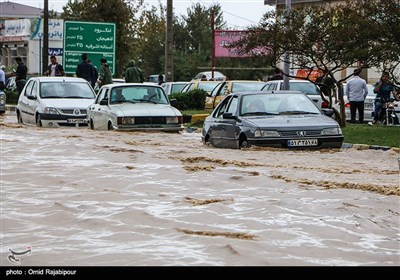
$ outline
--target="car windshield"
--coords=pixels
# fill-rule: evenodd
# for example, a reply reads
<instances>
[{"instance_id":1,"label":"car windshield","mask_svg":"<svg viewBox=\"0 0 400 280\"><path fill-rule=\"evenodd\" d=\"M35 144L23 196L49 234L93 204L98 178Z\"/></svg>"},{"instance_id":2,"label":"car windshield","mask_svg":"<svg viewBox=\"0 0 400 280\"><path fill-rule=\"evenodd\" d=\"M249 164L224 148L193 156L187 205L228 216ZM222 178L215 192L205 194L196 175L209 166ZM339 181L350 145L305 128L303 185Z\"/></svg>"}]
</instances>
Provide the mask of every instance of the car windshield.
<instances>
[{"instance_id":1,"label":"car windshield","mask_svg":"<svg viewBox=\"0 0 400 280\"><path fill-rule=\"evenodd\" d=\"M244 95L241 102L240 115L244 116L257 115L282 115L305 114L320 114L319 110L316 106L306 95L300 94L252 94L250 95Z\"/></svg>"},{"instance_id":2,"label":"car windshield","mask_svg":"<svg viewBox=\"0 0 400 280\"><path fill-rule=\"evenodd\" d=\"M300 91L301 92L305 94L314 95L320 95L320 94L317 87L312 83L310 82L306 82L290 82L289 85L290 90Z\"/></svg>"},{"instance_id":3,"label":"car windshield","mask_svg":"<svg viewBox=\"0 0 400 280\"><path fill-rule=\"evenodd\" d=\"M197 88L197 89L201 89L206 91L210 93L216 86L219 82L215 81L216 82L199 82Z\"/></svg>"},{"instance_id":4,"label":"car windshield","mask_svg":"<svg viewBox=\"0 0 400 280\"><path fill-rule=\"evenodd\" d=\"M111 104L127 102L134 103L142 103L165 104L169 104L164 92L161 88L150 86L140 86L136 85L134 86L130 86L116 87L112 89L111 94Z\"/></svg>"},{"instance_id":5,"label":"car windshield","mask_svg":"<svg viewBox=\"0 0 400 280\"><path fill-rule=\"evenodd\" d=\"M261 89L265 84L266 83L258 82L233 82L232 84L232 88L231 92L234 93L234 92L251 91L260 91Z\"/></svg>"},{"instance_id":6,"label":"car windshield","mask_svg":"<svg viewBox=\"0 0 400 280\"><path fill-rule=\"evenodd\" d=\"M172 84L171 91L171 93L181 92L182 90L186 85L187 84Z\"/></svg>"},{"instance_id":7,"label":"car windshield","mask_svg":"<svg viewBox=\"0 0 400 280\"><path fill-rule=\"evenodd\" d=\"M95 95L91 88L89 84L84 82L65 82L60 81L56 82L42 82L40 85L40 97L44 99L49 98L69 98L90 99L94 99Z\"/></svg>"}]
</instances>

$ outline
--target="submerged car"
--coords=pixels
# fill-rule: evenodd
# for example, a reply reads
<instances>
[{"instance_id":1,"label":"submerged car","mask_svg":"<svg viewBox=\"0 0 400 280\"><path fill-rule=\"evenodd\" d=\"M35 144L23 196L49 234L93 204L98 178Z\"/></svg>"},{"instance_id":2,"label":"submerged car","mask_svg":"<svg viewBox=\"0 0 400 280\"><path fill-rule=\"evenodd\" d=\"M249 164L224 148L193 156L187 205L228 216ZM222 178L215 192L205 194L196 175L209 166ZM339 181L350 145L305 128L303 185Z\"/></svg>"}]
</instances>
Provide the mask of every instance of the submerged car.
<instances>
[{"instance_id":1,"label":"submerged car","mask_svg":"<svg viewBox=\"0 0 400 280\"><path fill-rule=\"evenodd\" d=\"M50 127L79 126L87 126L86 111L88 106L94 102L95 94L90 84L85 79L69 77L34 77L29 79L19 97L16 111L18 123L35 124L38 126Z\"/></svg>"},{"instance_id":2,"label":"submerged car","mask_svg":"<svg viewBox=\"0 0 400 280\"><path fill-rule=\"evenodd\" d=\"M91 129L102 130L151 130L177 132L183 130L183 118L181 112L171 105L163 89L157 85L138 83L122 83L118 84L111 84L103 86L100 90L94 103L89 106L87 114Z\"/></svg>"},{"instance_id":3,"label":"submerged car","mask_svg":"<svg viewBox=\"0 0 400 280\"><path fill-rule=\"evenodd\" d=\"M202 139L203 143L222 148L244 148L252 145L291 148L341 148L343 141L342 131L337 122L330 117L333 113L333 109L326 109L323 114L313 101L306 95L298 91L270 91L266 92L243 92L230 94L223 100L205 120L202 131Z\"/></svg>"}]
</instances>

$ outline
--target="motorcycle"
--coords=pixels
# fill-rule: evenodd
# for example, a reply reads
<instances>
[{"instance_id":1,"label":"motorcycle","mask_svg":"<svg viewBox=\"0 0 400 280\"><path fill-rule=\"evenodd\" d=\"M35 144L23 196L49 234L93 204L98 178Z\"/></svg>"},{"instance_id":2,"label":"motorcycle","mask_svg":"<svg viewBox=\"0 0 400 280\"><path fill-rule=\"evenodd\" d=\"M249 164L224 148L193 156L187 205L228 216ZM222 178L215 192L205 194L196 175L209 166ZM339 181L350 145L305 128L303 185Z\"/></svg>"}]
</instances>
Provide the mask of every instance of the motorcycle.
<instances>
[{"instance_id":1,"label":"motorcycle","mask_svg":"<svg viewBox=\"0 0 400 280\"><path fill-rule=\"evenodd\" d=\"M395 107L398 107L398 104L394 98L390 98L387 100L383 100L383 103L379 119L382 123L384 125L398 125L399 123L399 119L396 113Z\"/></svg>"}]
</instances>

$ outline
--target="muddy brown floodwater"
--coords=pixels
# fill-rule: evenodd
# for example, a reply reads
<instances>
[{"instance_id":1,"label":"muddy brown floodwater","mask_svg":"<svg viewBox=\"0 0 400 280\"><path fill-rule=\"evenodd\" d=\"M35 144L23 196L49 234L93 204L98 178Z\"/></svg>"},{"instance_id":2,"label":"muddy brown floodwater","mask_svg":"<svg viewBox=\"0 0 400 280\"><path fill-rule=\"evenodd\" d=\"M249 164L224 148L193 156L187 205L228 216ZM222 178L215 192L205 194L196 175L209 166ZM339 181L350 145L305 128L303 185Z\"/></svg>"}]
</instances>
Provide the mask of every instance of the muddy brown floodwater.
<instances>
[{"instance_id":1,"label":"muddy brown floodwater","mask_svg":"<svg viewBox=\"0 0 400 280\"><path fill-rule=\"evenodd\" d=\"M373 265L396 266L400 265L400 178L397 158L399 151L345 149L301 151L279 149L253 148L242 150L218 149L202 145L199 132L174 134L159 133L98 131L77 128L51 129L16 124L16 115L0 116L1 184L1 246L0 257L2 266L14 265L9 261L10 249L21 252L30 247L31 253L19 257L21 265L30 266L266 266L292 265L297 266L366 266Z\"/></svg>"}]
</instances>

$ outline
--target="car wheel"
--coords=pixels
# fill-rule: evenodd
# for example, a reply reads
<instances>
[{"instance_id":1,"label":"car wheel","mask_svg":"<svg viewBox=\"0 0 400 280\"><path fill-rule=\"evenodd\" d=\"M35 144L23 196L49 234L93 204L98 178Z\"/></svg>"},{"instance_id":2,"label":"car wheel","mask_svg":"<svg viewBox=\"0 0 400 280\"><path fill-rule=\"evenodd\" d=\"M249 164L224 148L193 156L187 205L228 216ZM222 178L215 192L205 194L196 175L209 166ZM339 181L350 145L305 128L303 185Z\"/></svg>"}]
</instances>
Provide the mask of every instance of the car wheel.
<instances>
[{"instance_id":1,"label":"car wheel","mask_svg":"<svg viewBox=\"0 0 400 280\"><path fill-rule=\"evenodd\" d=\"M109 122L108 125L108 130L114 130L113 126L111 122Z\"/></svg>"},{"instance_id":2,"label":"car wheel","mask_svg":"<svg viewBox=\"0 0 400 280\"><path fill-rule=\"evenodd\" d=\"M205 145L211 147L213 146L210 139L211 139L210 135L206 135L205 140Z\"/></svg>"},{"instance_id":3,"label":"car wheel","mask_svg":"<svg viewBox=\"0 0 400 280\"><path fill-rule=\"evenodd\" d=\"M23 124L23 121L21 115L19 111L17 111L17 121L19 124Z\"/></svg>"},{"instance_id":4,"label":"car wheel","mask_svg":"<svg viewBox=\"0 0 400 280\"><path fill-rule=\"evenodd\" d=\"M36 117L36 124L38 127L42 127L42 125L41 118L39 114L37 114Z\"/></svg>"},{"instance_id":5,"label":"car wheel","mask_svg":"<svg viewBox=\"0 0 400 280\"><path fill-rule=\"evenodd\" d=\"M251 147L250 146L250 145L247 140L246 136L242 135L241 134L239 141L239 149L243 149Z\"/></svg>"},{"instance_id":6,"label":"car wheel","mask_svg":"<svg viewBox=\"0 0 400 280\"><path fill-rule=\"evenodd\" d=\"M93 130L94 130L94 126L93 121L94 120L90 119L90 129Z\"/></svg>"}]
</instances>

